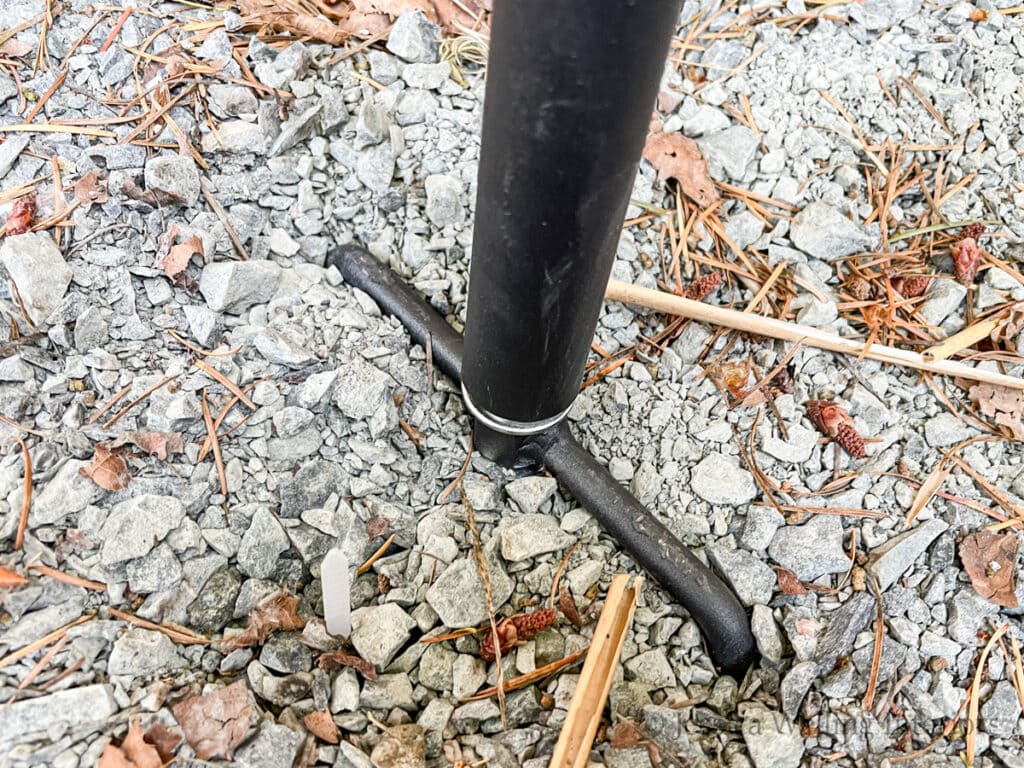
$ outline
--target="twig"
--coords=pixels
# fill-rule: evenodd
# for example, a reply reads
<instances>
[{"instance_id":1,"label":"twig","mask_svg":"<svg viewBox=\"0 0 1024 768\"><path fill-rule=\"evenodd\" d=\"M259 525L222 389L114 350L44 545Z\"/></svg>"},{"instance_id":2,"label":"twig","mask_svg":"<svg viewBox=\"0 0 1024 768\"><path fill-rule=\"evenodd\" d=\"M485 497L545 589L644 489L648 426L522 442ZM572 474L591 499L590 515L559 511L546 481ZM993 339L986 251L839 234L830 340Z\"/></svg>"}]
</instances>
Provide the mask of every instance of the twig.
<instances>
[{"instance_id":1,"label":"twig","mask_svg":"<svg viewBox=\"0 0 1024 768\"><path fill-rule=\"evenodd\" d=\"M466 699L466 701L475 701L489 698L497 693L501 698L504 693L511 692L526 687L555 673L566 667L575 663L589 651L589 646L526 674L511 679L498 686L493 686L482 690L476 694Z\"/></svg>"},{"instance_id":2,"label":"twig","mask_svg":"<svg viewBox=\"0 0 1024 768\"><path fill-rule=\"evenodd\" d=\"M24 439L19 436L15 437L21 446L24 465L23 498L21 511L15 539L14 547L16 551L22 548L28 524L32 498L32 464L29 450Z\"/></svg>"},{"instance_id":3,"label":"twig","mask_svg":"<svg viewBox=\"0 0 1024 768\"><path fill-rule=\"evenodd\" d=\"M127 6L122 12L99 50L100 53L105 53L111 46L114 42L117 36L133 11L133 7Z\"/></svg>"},{"instance_id":4,"label":"twig","mask_svg":"<svg viewBox=\"0 0 1024 768\"><path fill-rule=\"evenodd\" d=\"M234 405L241 401L238 397L234 396L222 409L214 421L214 427L217 432L219 437L225 437L227 434L220 435L219 430L221 424ZM200 449L197 461L202 461L210 450L212 446L211 437L207 434ZM246 386L242 391L247 392L254 388L255 382ZM232 430L249 419L248 415L232 428Z\"/></svg>"},{"instance_id":5,"label":"twig","mask_svg":"<svg viewBox=\"0 0 1024 768\"><path fill-rule=\"evenodd\" d=\"M67 644L69 637L66 629L64 634L50 650L46 652L32 668L18 686L18 690L23 690L29 686L45 669L49 664L57 653Z\"/></svg>"},{"instance_id":6,"label":"twig","mask_svg":"<svg viewBox=\"0 0 1024 768\"><path fill-rule=\"evenodd\" d=\"M204 422L207 430L207 434L212 446L212 450L218 475L221 495L226 497L228 492L226 475L220 444L210 411L206 394L206 390L204 387L201 393L201 405Z\"/></svg>"},{"instance_id":7,"label":"twig","mask_svg":"<svg viewBox=\"0 0 1024 768\"><path fill-rule=\"evenodd\" d=\"M660 291L612 280L608 285L605 299L648 307L666 313L695 319L740 331L791 341L802 341L810 346L855 356L861 356L896 365L1003 386L1019 390L1024 389L1024 379L974 367L953 361L941 360L929 363L918 353L878 344L867 345L812 327L747 313L694 301Z\"/></svg>"},{"instance_id":8,"label":"twig","mask_svg":"<svg viewBox=\"0 0 1024 768\"><path fill-rule=\"evenodd\" d=\"M555 598L558 593L558 585L571 555L585 538L585 535L578 538L569 548L561 560L553 578L549 601L549 608L554 609L555 603Z\"/></svg>"},{"instance_id":9,"label":"twig","mask_svg":"<svg viewBox=\"0 0 1024 768\"><path fill-rule=\"evenodd\" d=\"M194 364L209 376L224 386L230 391L243 403L251 409L256 410L256 405L237 385L221 373L201 359L195 359Z\"/></svg>"},{"instance_id":10,"label":"twig","mask_svg":"<svg viewBox=\"0 0 1024 768\"><path fill-rule=\"evenodd\" d=\"M109 429L121 418L136 406L145 400L153 393L171 381L177 378L178 374L174 374L166 377L148 389L141 395L119 411L109 420L104 424L104 428Z\"/></svg>"},{"instance_id":11,"label":"twig","mask_svg":"<svg viewBox=\"0 0 1024 768\"><path fill-rule=\"evenodd\" d=\"M62 572L58 570L42 564L28 565L28 570L37 572L44 575L65 583L96 591L103 592L107 591L107 585L103 583L86 579Z\"/></svg>"},{"instance_id":12,"label":"twig","mask_svg":"<svg viewBox=\"0 0 1024 768\"><path fill-rule=\"evenodd\" d=\"M997 220L959 220L961 221L939 223L919 228L904 231L890 237L889 240L892 243L926 234L968 226L974 224L982 224L992 226L1002 225L1002 222Z\"/></svg>"},{"instance_id":13,"label":"twig","mask_svg":"<svg viewBox=\"0 0 1024 768\"><path fill-rule=\"evenodd\" d=\"M979 657L972 684L968 694L970 701L968 707L965 762L966 766L970 768L974 763L978 725L978 711L980 703L980 690L983 674L986 670L986 664L987 658L998 639L1009 629L1009 624L1004 624L995 630L984 647Z\"/></svg>"},{"instance_id":14,"label":"twig","mask_svg":"<svg viewBox=\"0 0 1024 768\"><path fill-rule=\"evenodd\" d=\"M397 534L391 534L383 543L363 564L358 567L357 571L357 575L362 575L369 571L375 562L382 557L395 540Z\"/></svg>"},{"instance_id":15,"label":"twig","mask_svg":"<svg viewBox=\"0 0 1024 768\"><path fill-rule=\"evenodd\" d=\"M46 433L26 427L4 415L0 413L0 421L12 427L28 434L31 434L40 437L47 437Z\"/></svg>"},{"instance_id":16,"label":"twig","mask_svg":"<svg viewBox=\"0 0 1024 768\"><path fill-rule=\"evenodd\" d=\"M107 609L111 615L118 619L143 628L161 632L177 643L187 645L209 644L210 640L186 629L167 626L155 623L129 613L111 607Z\"/></svg>"}]
</instances>

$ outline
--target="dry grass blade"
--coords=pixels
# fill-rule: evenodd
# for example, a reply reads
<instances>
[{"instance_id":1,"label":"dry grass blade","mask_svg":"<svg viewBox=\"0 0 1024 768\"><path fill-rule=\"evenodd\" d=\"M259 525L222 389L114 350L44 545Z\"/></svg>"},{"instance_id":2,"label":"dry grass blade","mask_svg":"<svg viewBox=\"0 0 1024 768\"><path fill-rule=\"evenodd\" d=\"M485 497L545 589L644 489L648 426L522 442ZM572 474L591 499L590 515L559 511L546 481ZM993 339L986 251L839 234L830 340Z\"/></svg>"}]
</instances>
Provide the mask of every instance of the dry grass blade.
<instances>
[{"instance_id":1,"label":"dry grass blade","mask_svg":"<svg viewBox=\"0 0 1024 768\"><path fill-rule=\"evenodd\" d=\"M978 726L978 713L980 702L980 689L983 674L986 669L986 661L992 649L1005 632L1009 629L1009 624L1004 624L995 630L984 647L978 660L971 688L968 693L969 700L967 722L966 741L964 761L968 768L973 767L976 749Z\"/></svg>"},{"instance_id":2,"label":"dry grass blade","mask_svg":"<svg viewBox=\"0 0 1024 768\"><path fill-rule=\"evenodd\" d=\"M952 470L952 465L947 463L945 456L936 466L920 486L913 500L903 528L909 528L918 515L936 494L948 478Z\"/></svg>"},{"instance_id":3,"label":"dry grass blade","mask_svg":"<svg viewBox=\"0 0 1024 768\"><path fill-rule=\"evenodd\" d=\"M1014 685L1022 710L1024 710L1024 666L1019 645L1015 636L1010 636L1013 660L1012 664Z\"/></svg>"},{"instance_id":4,"label":"dry grass blade","mask_svg":"<svg viewBox=\"0 0 1024 768\"><path fill-rule=\"evenodd\" d=\"M459 487L471 461L473 452L473 444L472 435L470 435L466 456L456 476L453 480L442 492L437 499L437 503L441 504L445 503L455 489Z\"/></svg>"},{"instance_id":5,"label":"dry grass blade","mask_svg":"<svg viewBox=\"0 0 1024 768\"><path fill-rule=\"evenodd\" d=\"M585 655L589 650L588 646L526 674L505 681L501 689L496 686L489 687L464 700L467 701L475 701L489 698L499 693L503 694L524 688L546 678L562 669L575 663Z\"/></svg>"},{"instance_id":6,"label":"dry grass blade","mask_svg":"<svg viewBox=\"0 0 1024 768\"><path fill-rule=\"evenodd\" d=\"M98 138L117 138L117 134L111 131L84 126L79 126L45 123L47 124L21 124L0 126L0 132L7 132L11 133L24 132L57 133L78 134Z\"/></svg>"},{"instance_id":7,"label":"dry grass blade","mask_svg":"<svg viewBox=\"0 0 1024 768\"><path fill-rule=\"evenodd\" d=\"M228 490L226 475L220 444L210 411L206 394L206 389L204 388L201 394L201 405L204 422L207 429L207 437L211 444L219 479L220 491L222 496L227 496Z\"/></svg>"},{"instance_id":8,"label":"dry grass blade","mask_svg":"<svg viewBox=\"0 0 1024 768\"><path fill-rule=\"evenodd\" d=\"M237 396L234 396L222 409L214 421L214 427L220 435L219 429L222 423L230 411L240 400ZM211 436L207 434L201 446L197 461L202 461L212 448ZM255 382L248 385L243 391L247 393L255 387ZM248 417L234 426L237 427L248 418Z\"/></svg>"},{"instance_id":9,"label":"dry grass blade","mask_svg":"<svg viewBox=\"0 0 1024 768\"><path fill-rule=\"evenodd\" d=\"M227 388L231 393L252 410L256 410L256 404L233 382L214 368L201 359L195 359L194 364L210 377Z\"/></svg>"},{"instance_id":10,"label":"dry grass blade","mask_svg":"<svg viewBox=\"0 0 1024 768\"><path fill-rule=\"evenodd\" d=\"M19 649L8 654L0 659L0 668L7 666L29 655L42 648L47 646L55 640L64 635L70 628L94 619L96 615L95 613L90 613L64 625L41 638Z\"/></svg>"},{"instance_id":11,"label":"dry grass blade","mask_svg":"<svg viewBox=\"0 0 1024 768\"><path fill-rule=\"evenodd\" d=\"M870 585L876 600L876 616L874 642L871 667L866 691L863 702L863 708L867 713L872 710L876 693L885 633L884 614L881 594L877 580L872 577L870 581Z\"/></svg>"},{"instance_id":12,"label":"dry grass blade","mask_svg":"<svg viewBox=\"0 0 1024 768\"><path fill-rule=\"evenodd\" d=\"M549 607L554 608L556 594L558 594L558 585L566 567L570 557L579 545L586 537L581 535L569 548L561 560L553 578L549 601Z\"/></svg>"},{"instance_id":13,"label":"dry grass blade","mask_svg":"<svg viewBox=\"0 0 1024 768\"><path fill-rule=\"evenodd\" d=\"M382 557L395 540L397 534L391 534L382 544L363 564L358 567L357 571L357 575L361 575L366 573L380 557Z\"/></svg>"},{"instance_id":14,"label":"dry grass blade","mask_svg":"<svg viewBox=\"0 0 1024 768\"><path fill-rule=\"evenodd\" d=\"M103 583L86 579L66 573L42 564L28 565L28 570L37 572L43 575L68 584L99 592L105 592L108 586Z\"/></svg>"},{"instance_id":15,"label":"dry grass blade","mask_svg":"<svg viewBox=\"0 0 1024 768\"><path fill-rule=\"evenodd\" d=\"M180 627L169 626L152 622L129 613L111 607L108 609L111 616L136 626L162 633L177 643L187 645L201 645L210 643L209 639Z\"/></svg>"},{"instance_id":16,"label":"dry grass blade","mask_svg":"<svg viewBox=\"0 0 1024 768\"><path fill-rule=\"evenodd\" d=\"M493 591L489 573L483 551L475 516L475 510L470 502L460 478L458 486L463 506L466 512L472 537L472 546L473 554L484 588L485 603L488 615L497 671L497 684L496 688L502 727L507 729L507 717L505 699L505 685L502 658L502 648L493 601Z\"/></svg>"},{"instance_id":17,"label":"dry grass blade","mask_svg":"<svg viewBox=\"0 0 1024 768\"><path fill-rule=\"evenodd\" d=\"M29 450L23 438L19 436L16 438L21 447L24 466L23 497L21 510L14 545L16 551L22 548L28 524L32 498L32 464Z\"/></svg>"}]
</instances>

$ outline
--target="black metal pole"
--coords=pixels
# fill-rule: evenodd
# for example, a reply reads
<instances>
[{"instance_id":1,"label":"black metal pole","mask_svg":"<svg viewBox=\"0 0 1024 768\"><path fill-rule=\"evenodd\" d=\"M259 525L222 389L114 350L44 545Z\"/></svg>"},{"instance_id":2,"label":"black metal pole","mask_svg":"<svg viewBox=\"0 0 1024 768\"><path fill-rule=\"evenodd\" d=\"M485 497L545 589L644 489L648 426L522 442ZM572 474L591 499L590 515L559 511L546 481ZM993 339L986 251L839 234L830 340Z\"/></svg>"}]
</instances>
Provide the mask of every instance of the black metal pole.
<instances>
[{"instance_id":1,"label":"black metal pole","mask_svg":"<svg viewBox=\"0 0 1024 768\"><path fill-rule=\"evenodd\" d=\"M477 418L477 446L485 455L507 464L514 459L518 436L536 433L558 422L576 397L587 358L679 7L677 0L496 0L492 22L466 326L463 386L469 408Z\"/></svg>"}]
</instances>

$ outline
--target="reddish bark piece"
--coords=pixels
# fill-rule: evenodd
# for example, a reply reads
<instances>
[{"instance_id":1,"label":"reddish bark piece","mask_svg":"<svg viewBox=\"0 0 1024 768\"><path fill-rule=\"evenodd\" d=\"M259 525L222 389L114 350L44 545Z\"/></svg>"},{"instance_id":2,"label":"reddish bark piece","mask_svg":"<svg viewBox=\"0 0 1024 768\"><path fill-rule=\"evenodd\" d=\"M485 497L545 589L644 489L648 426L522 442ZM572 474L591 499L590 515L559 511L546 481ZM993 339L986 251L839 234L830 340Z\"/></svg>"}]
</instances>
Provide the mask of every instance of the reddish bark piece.
<instances>
[{"instance_id":1,"label":"reddish bark piece","mask_svg":"<svg viewBox=\"0 0 1024 768\"><path fill-rule=\"evenodd\" d=\"M185 271L193 256L197 255L201 256L205 253L202 241L198 235L194 235L185 242L171 246L161 263L164 273L174 281L179 275Z\"/></svg>"},{"instance_id":2,"label":"reddish bark piece","mask_svg":"<svg viewBox=\"0 0 1024 768\"><path fill-rule=\"evenodd\" d=\"M89 465L78 470L81 475L90 479L97 485L105 490L112 491L122 490L128 487L131 477L126 463L119 453L101 444L96 444L93 460Z\"/></svg>"},{"instance_id":3,"label":"reddish bark piece","mask_svg":"<svg viewBox=\"0 0 1024 768\"><path fill-rule=\"evenodd\" d=\"M173 715L181 726L187 741L201 761L220 756L231 759L232 750L245 738L249 730L249 721L252 710L245 681L240 681L205 695L192 697L172 706Z\"/></svg>"},{"instance_id":4,"label":"reddish bark piece","mask_svg":"<svg viewBox=\"0 0 1024 768\"><path fill-rule=\"evenodd\" d=\"M0 567L0 588L12 587L27 583L27 579L19 574L6 568Z\"/></svg>"},{"instance_id":5,"label":"reddish bark piece","mask_svg":"<svg viewBox=\"0 0 1024 768\"><path fill-rule=\"evenodd\" d=\"M15 201L7 218L6 225L6 235L16 235L28 232L31 227L36 211L36 199L34 194L29 194L19 198Z\"/></svg>"},{"instance_id":6,"label":"reddish bark piece","mask_svg":"<svg viewBox=\"0 0 1024 768\"><path fill-rule=\"evenodd\" d=\"M583 627L585 623L580 615L575 602L567 587L563 586L560 589L558 605L563 614L572 624L578 628Z\"/></svg>"},{"instance_id":7,"label":"reddish bark piece","mask_svg":"<svg viewBox=\"0 0 1024 768\"><path fill-rule=\"evenodd\" d=\"M931 278L924 276L910 276L893 279L893 288L905 298L915 298L923 295L927 290L931 282Z\"/></svg>"},{"instance_id":8,"label":"reddish bark piece","mask_svg":"<svg viewBox=\"0 0 1024 768\"><path fill-rule=\"evenodd\" d=\"M1019 542L1016 534L1012 532L1000 534L984 530L980 530L965 537L960 544L959 552L961 560L974 588L980 595L994 604L1013 609L1018 606L1015 590L1015 571Z\"/></svg>"},{"instance_id":9,"label":"reddish bark piece","mask_svg":"<svg viewBox=\"0 0 1024 768\"><path fill-rule=\"evenodd\" d=\"M832 438L854 458L863 459L866 455L863 439L855 429L853 420L845 409L831 402L819 400L811 400L806 403L807 414L816 427L825 435Z\"/></svg>"},{"instance_id":10,"label":"reddish bark piece","mask_svg":"<svg viewBox=\"0 0 1024 768\"><path fill-rule=\"evenodd\" d=\"M366 523L365 528L368 538L373 539L386 533L390 526L390 522L387 518L380 516L373 516Z\"/></svg>"},{"instance_id":11,"label":"reddish bark piece","mask_svg":"<svg viewBox=\"0 0 1024 768\"><path fill-rule=\"evenodd\" d=\"M695 141L678 133L666 133L662 132L649 134L643 152L643 158L649 161L658 172L659 179L675 178L683 193L699 206L706 208L720 199L708 172L707 164Z\"/></svg>"}]
</instances>

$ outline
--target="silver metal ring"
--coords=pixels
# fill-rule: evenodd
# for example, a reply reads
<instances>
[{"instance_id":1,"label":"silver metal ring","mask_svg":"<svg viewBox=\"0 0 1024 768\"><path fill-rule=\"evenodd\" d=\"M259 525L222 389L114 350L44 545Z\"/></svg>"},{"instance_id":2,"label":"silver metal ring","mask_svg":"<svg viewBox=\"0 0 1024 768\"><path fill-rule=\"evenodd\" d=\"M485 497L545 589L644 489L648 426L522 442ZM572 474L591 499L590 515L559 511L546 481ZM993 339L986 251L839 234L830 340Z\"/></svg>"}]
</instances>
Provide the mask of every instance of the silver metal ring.
<instances>
[{"instance_id":1,"label":"silver metal ring","mask_svg":"<svg viewBox=\"0 0 1024 768\"><path fill-rule=\"evenodd\" d=\"M514 421L490 413L476 406L463 383L461 387L465 404L469 411L476 419L487 427L497 432L512 435L530 435L539 433L559 423L566 415L570 409L572 404L556 415L539 421L525 422Z\"/></svg>"}]
</instances>

